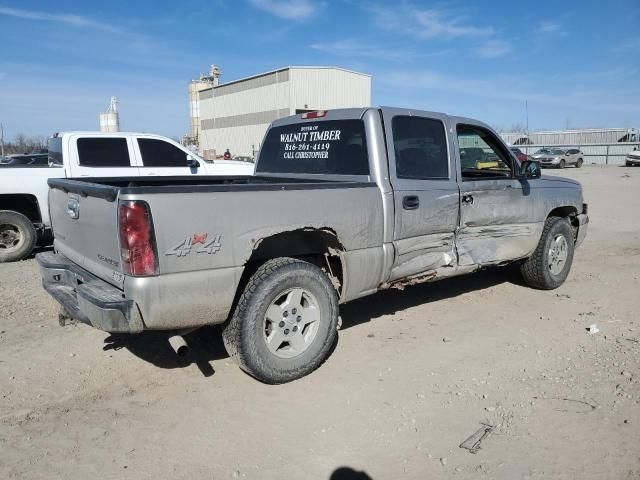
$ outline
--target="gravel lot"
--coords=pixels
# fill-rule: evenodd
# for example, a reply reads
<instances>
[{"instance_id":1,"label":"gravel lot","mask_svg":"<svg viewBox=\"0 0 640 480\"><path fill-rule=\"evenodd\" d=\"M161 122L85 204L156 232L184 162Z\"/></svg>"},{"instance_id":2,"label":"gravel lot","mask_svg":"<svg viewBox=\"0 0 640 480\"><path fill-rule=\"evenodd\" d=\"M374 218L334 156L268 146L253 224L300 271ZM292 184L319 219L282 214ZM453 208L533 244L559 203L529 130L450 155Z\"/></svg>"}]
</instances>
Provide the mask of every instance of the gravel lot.
<instances>
[{"instance_id":1,"label":"gravel lot","mask_svg":"<svg viewBox=\"0 0 640 480\"><path fill-rule=\"evenodd\" d=\"M131 479L314 479L549 478L640 478L640 169L587 166L557 173L583 181L591 219L589 236L577 253L569 279L558 291L535 291L521 285L516 271L506 268L380 294L341 307L343 325L335 351L323 368L297 382L279 386L264 386L241 372L226 356L217 328L204 329L187 336L193 352L185 359L175 357L162 334L146 334L133 337L111 335L83 326L58 327L56 304L41 290L35 260L0 265L0 478ZM481 426L481 421L496 427L475 456L458 445ZM585 329L595 322L601 332L591 335Z\"/></svg>"}]
</instances>

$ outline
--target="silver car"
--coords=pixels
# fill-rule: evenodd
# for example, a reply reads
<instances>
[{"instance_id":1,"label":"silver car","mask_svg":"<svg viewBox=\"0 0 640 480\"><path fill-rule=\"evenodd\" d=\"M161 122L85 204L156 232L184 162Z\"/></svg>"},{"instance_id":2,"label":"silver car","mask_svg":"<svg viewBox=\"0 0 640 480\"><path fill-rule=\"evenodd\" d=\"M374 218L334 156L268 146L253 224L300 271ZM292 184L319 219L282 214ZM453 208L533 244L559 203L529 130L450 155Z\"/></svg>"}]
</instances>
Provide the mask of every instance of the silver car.
<instances>
[{"instance_id":1,"label":"silver car","mask_svg":"<svg viewBox=\"0 0 640 480\"><path fill-rule=\"evenodd\" d=\"M564 168L568 165L573 165L577 168L579 168L583 165L584 159L584 155L582 151L576 148L571 148L567 149L563 148L544 148L539 150L532 155L533 160L538 161L542 167L549 167Z\"/></svg>"},{"instance_id":2,"label":"silver car","mask_svg":"<svg viewBox=\"0 0 640 480\"><path fill-rule=\"evenodd\" d=\"M634 149L634 150L628 153L625 159L625 165L628 166L635 166L640 165L640 150L638 150Z\"/></svg>"}]
</instances>

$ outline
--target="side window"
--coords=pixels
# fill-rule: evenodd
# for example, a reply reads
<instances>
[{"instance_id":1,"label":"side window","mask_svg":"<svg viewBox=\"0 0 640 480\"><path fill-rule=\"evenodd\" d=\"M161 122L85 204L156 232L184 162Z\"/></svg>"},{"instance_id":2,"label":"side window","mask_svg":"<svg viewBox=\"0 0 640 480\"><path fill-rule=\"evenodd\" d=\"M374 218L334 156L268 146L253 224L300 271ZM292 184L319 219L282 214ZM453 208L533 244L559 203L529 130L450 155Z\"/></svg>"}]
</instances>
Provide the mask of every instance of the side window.
<instances>
[{"instance_id":1,"label":"side window","mask_svg":"<svg viewBox=\"0 0 640 480\"><path fill-rule=\"evenodd\" d=\"M140 138L138 143L142 157L143 165L147 167L187 167L187 153L165 141L156 139L146 139Z\"/></svg>"},{"instance_id":2,"label":"side window","mask_svg":"<svg viewBox=\"0 0 640 480\"><path fill-rule=\"evenodd\" d=\"M392 122L392 126L396 163L396 177L403 179L449 179L449 163L444 124L438 120L417 117L403 116L395 116Z\"/></svg>"},{"instance_id":3,"label":"side window","mask_svg":"<svg viewBox=\"0 0 640 480\"><path fill-rule=\"evenodd\" d=\"M81 138L77 140L77 146L80 165L88 167L130 167L130 161L126 138Z\"/></svg>"},{"instance_id":4,"label":"side window","mask_svg":"<svg viewBox=\"0 0 640 480\"><path fill-rule=\"evenodd\" d=\"M489 131L476 126L466 125L457 125L457 133L460 156L462 179L477 179L503 177L510 178L512 174L511 157L497 138Z\"/></svg>"}]
</instances>

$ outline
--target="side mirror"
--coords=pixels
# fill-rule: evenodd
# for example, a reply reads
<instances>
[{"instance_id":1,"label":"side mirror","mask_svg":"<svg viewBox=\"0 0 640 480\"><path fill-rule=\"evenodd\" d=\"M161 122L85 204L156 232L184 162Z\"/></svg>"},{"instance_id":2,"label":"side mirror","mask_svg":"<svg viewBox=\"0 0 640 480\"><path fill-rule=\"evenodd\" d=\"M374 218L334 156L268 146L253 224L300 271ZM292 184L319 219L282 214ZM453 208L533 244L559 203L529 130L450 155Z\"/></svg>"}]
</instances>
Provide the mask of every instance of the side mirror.
<instances>
[{"instance_id":1,"label":"side mirror","mask_svg":"<svg viewBox=\"0 0 640 480\"><path fill-rule=\"evenodd\" d=\"M541 170L540 163L535 161L526 160L521 163L520 168L520 179L533 179L540 178L541 174Z\"/></svg>"},{"instance_id":2,"label":"side mirror","mask_svg":"<svg viewBox=\"0 0 640 480\"><path fill-rule=\"evenodd\" d=\"M200 163L192 156L191 155L187 155L187 166L190 168L196 168L200 167Z\"/></svg>"}]
</instances>

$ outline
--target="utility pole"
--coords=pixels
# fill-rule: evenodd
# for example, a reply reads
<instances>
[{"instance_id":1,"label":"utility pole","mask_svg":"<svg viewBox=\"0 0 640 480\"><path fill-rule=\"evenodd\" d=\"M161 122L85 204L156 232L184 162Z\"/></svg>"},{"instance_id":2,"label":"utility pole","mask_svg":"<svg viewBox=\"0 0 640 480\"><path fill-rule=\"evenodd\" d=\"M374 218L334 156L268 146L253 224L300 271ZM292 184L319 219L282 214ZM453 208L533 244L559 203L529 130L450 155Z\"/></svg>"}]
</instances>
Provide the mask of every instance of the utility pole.
<instances>
[{"instance_id":1,"label":"utility pole","mask_svg":"<svg viewBox=\"0 0 640 480\"><path fill-rule=\"evenodd\" d=\"M0 156L3 157L4 157L4 132L2 123L0 123Z\"/></svg>"},{"instance_id":2,"label":"utility pole","mask_svg":"<svg viewBox=\"0 0 640 480\"><path fill-rule=\"evenodd\" d=\"M525 105L526 123L526 132L528 138L529 132L529 123L528 106L528 102L529 101L525 100Z\"/></svg>"}]
</instances>

